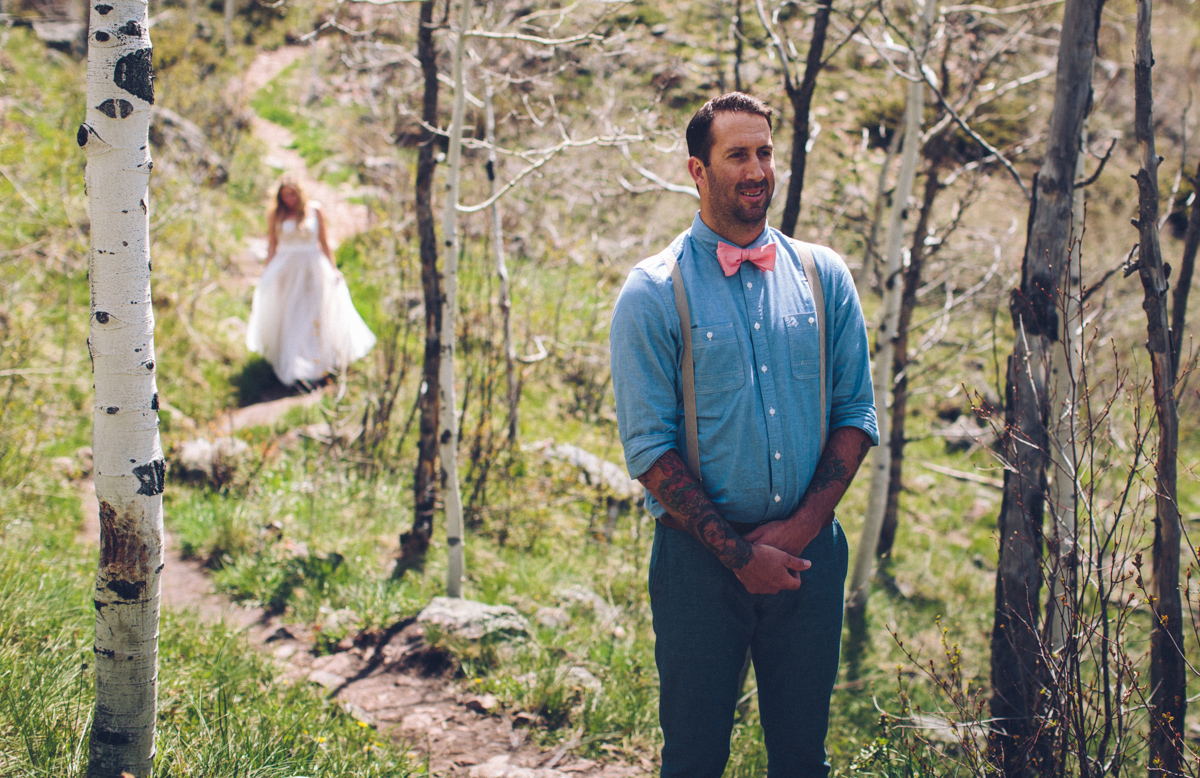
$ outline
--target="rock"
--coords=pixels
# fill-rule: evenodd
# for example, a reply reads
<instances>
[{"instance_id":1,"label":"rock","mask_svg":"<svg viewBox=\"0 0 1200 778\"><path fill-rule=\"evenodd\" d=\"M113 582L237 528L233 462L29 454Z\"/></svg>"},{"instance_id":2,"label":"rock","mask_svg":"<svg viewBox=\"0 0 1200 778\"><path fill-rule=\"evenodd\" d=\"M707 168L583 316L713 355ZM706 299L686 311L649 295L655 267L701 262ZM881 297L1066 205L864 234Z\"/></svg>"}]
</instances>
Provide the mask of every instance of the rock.
<instances>
[{"instance_id":1,"label":"rock","mask_svg":"<svg viewBox=\"0 0 1200 778\"><path fill-rule=\"evenodd\" d=\"M513 714L512 721L513 728L536 725L540 718L535 714L524 711L518 711Z\"/></svg>"},{"instance_id":2,"label":"rock","mask_svg":"<svg viewBox=\"0 0 1200 778\"><path fill-rule=\"evenodd\" d=\"M471 767L468 773L469 778L556 778L565 775L557 770L541 768L529 768L511 764L509 755L501 754L491 758L485 763Z\"/></svg>"},{"instance_id":3,"label":"rock","mask_svg":"<svg viewBox=\"0 0 1200 778\"><path fill-rule=\"evenodd\" d=\"M169 146L178 147L191 156L207 171L209 185L217 185L225 183L228 179L228 171L224 159L208 145L206 134L200 126L172 110L155 104L151 111L150 139L156 147Z\"/></svg>"},{"instance_id":4,"label":"rock","mask_svg":"<svg viewBox=\"0 0 1200 778\"><path fill-rule=\"evenodd\" d=\"M591 590L579 585L574 585L555 592L555 598L567 605L581 605L591 608L594 612L597 619L604 623L611 623L616 621L621 613L620 609L611 605L596 593Z\"/></svg>"},{"instance_id":5,"label":"rock","mask_svg":"<svg viewBox=\"0 0 1200 778\"><path fill-rule=\"evenodd\" d=\"M534 618L539 625L550 629L560 630L566 628L570 623L570 615L565 609L557 607L550 607L542 606L535 611Z\"/></svg>"},{"instance_id":6,"label":"rock","mask_svg":"<svg viewBox=\"0 0 1200 778\"><path fill-rule=\"evenodd\" d=\"M493 694L484 694L471 697L466 701L465 706L468 709L483 715L491 715L499 710L499 701Z\"/></svg>"},{"instance_id":7,"label":"rock","mask_svg":"<svg viewBox=\"0 0 1200 778\"><path fill-rule=\"evenodd\" d=\"M308 680L327 689L337 688L345 683L346 679L342 676L336 674L325 670L314 670L308 674Z\"/></svg>"},{"instance_id":8,"label":"rock","mask_svg":"<svg viewBox=\"0 0 1200 778\"><path fill-rule=\"evenodd\" d=\"M645 490L639 482L630 478L625 468L601 458L579 447L567 443L555 445L551 438L530 445L531 449L540 450L546 458L567 462L580 470L589 484L602 487L608 491L612 497L622 501L639 502L644 498Z\"/></svg>"},{"instance_id":9,"label":"rock","mask_svg":"<svg viewBox=\"0 0 1200 778\"><path fill-rule=\"evenodd\" d=\"M234 437L222 436L211 441L203 437L182 443L176 454L175 463L181 477L185 479L206 482L218 487L230 482L249 453L250 447L246 442Z\"/></svg>"},{"instance_id":10,"label":"rock","mask_svg":"<svg viewBox=\"0 0 1200 778\"><path fill-rule=\"evenodd\" d=\"M584 690L594 695L599 694L603 691L602 683L589 671L583 667L573 666L568 669L565 674L564 679L565 684L575 688Z\"/></svg>"},{"instance_id":11,"label":"rock","mask_svg":"<svg viewBox=\"0 0 1200 778\"><path fill-rule=\"evenodd\" d=\"M480 640L486 637L508 639L529 636L529 623L516 610L508 606L496 606L459 598L435 597L426 608L417 615L417 623L433 625L450 636L468 640Z\"/></svg>"}]
</instances>

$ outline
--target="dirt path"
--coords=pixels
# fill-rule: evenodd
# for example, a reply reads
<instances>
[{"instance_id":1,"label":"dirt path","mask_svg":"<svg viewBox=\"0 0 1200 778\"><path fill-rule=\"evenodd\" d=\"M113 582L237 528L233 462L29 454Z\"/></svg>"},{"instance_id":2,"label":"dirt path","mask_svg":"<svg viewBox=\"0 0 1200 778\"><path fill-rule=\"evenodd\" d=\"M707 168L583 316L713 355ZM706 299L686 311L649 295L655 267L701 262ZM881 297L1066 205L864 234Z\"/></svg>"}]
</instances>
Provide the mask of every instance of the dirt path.
<instances>
[{"instance_id":1,"label":"dirt path","mask_svg":"<svg viewBox=\"0 0 1200 778\"><path fill-rule=\"evenodd\" d=\"M214 592L209 578L199 561L183 559L168 533L161 585L163 608L192 611L208 623L225 623L244 631L251 644L272 654L287 680L321 686L359 719L377 728L414 753L418 763L427 763L431 775L470 778L629 778L650 775L653 766L645 759L640 767L595 762L572 755L579 737L569 737L562 746L545 752L531 741L528 713L502 710L493 700L477 697L443 674L446 663L426 646L419 624L401 624L372 641L344 641L335 654L314 656L312 636L294 625L286 625L260 608L243 607ZM288 148L293 136L284 128L255 116L252 127L255 135L265 145L269 161L299 180L311 198L321 201L334 245L367 227L367 207L347 204L343 194L312 177L299 154ZM319 392L231 410L205 425L209 435L226 435L245 427L272 424L292 407L320 401ZM310 50L296 45L261 54L249 70L242 86L249 96ZM81 536L94 544L100 535L95 487L90 477L78 484L86 521ZM242 283L250 287L261 268L253 254L265 255L265 241L257 241L240 263L247 276Z\"/></svg>"}]
</instances>

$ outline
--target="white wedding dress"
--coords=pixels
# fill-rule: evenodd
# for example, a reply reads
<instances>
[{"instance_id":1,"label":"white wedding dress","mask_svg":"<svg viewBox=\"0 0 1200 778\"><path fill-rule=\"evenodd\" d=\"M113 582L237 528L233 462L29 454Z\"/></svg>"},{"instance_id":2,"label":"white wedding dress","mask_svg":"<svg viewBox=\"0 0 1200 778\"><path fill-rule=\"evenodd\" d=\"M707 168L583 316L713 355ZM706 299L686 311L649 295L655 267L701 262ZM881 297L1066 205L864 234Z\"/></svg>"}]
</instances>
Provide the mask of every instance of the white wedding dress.
<instances>
[{"instance_id":1,"label":"white wedding dress","mask_svg":"<svg viewBox=\"0 0 1200 778\"><path fill-rule=\"evenodd\" d=\"M318 241L317 205L312 202L302 223L287 219L280 225L275 256L268 264L255 290L247 333L247 346L250 351L260 354L271 364L280 382L289 386L299 381L311 382L344 368L370 351L377 340L353 305L345 280L322 253Z\"/></svg>"}]
</instances>

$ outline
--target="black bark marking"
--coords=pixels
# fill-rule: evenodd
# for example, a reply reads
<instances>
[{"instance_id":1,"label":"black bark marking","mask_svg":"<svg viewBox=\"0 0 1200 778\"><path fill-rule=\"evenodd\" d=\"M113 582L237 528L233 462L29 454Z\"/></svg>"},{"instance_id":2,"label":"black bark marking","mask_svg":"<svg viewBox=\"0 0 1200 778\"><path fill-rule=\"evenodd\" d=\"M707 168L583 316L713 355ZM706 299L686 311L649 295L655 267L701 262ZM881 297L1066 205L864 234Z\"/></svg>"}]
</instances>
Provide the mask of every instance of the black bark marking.
<instances>
[{"instance_id":1,"label":"black bark marking","mask_svg":"<svg viewBox=\"0 0 1200 778\"><path fill-rule=\"evenodd\" d=\"M141 484L137 492L139 495L152 496L162 494L165 488L165 460L159 459L133 469L133 473L139 480Z\"/></svg>"},{"instance_id":2,"label":"black bark marking","mask_svg":"<svg viewBox=\"0 0 1200 778\"><path fill-rule=\"evenodd\" d=\"M133 741L133 733L124 732L111 730L103 727L98 723L93 725L92 734L92 738L106 745L115 746L119 746L126 745Z\"/></svg>"},{"instance_id":3,"label":"black bark marking","mask_svg":"<svg viewBox=\"0 0 1200 778\"><path fill-rule=\"evenodd\" d=\"M88 130L86 125L81 124L77 132L76 140L78 145L82 148L86 145L88 138Z\"/></svg>"},{"instance_id":4,"label":"black bark marking","mask_svg":"<svg viewBox=\"0 0 1200 778\"><path fill-rule=\"evenodd\" d=\"M115 651L97 646L94 646L94 653L100 656L111 658L115 656Z\"/></svg>"},{"instance_id":5,"label":"black bark marking","mask_svg":"<svg viewBox=\"0 0 1200 778\"><path fill-rule=\"evenodd\" d=\"M101 324L107 324L110 317L108 313L104 311L97 311L94 315L97 322Z\"/></svg>"},{"instance_id":6,"label":"black bark marking","mask_svg":"<svg viewBox=\"0 0 1200 778\"><path fill-rule=\"evenodd\" d=\"M110 118L126 118L132 114L134 110L132 103L123 99L113 99L111 98L102 102L97 109Z\"/></svg>"},{"instance_id":7,"label":"black bark marking","mask_svg":"<svg viewBox=\"0 0 1200 778\"><path fill-rule=\"evenodd\" d=\"M108 415L114 415L119 412L119 407L114 406L110 406L105 409Z\"/></svg>"},{"instance_id":8,"label":"black bark marking","mask_svg":"<svg viewBox=\"0 0 1200 778\"><path fill-rule=\"evenodd\" d=\"M146 581L128 581L116 579L109 582L106 587L122 599L128 601L135 601L140 599L142 591L146 588Z\"/></svg>"},{"instance_id":9,"label":"black bark marking","mask_svg":"<svg viewBox=\"0 0 1200 778\"><path fill-rule=\"evenodd\" d=\"M154 104L154 79L152 63L152 48L142 48L123 57L116 64L114 74L114 82L118 87L151 104Z\"/></svg>"},{"instance_id":10,"label":"black bark marking","mask_svg":"<svg viewBox=\"0 0 1200 778\"><path fill-rule=\"evenodd\" d=\"M145 362L146 369L152 371L155 369L155 362L152 360Z\"/></svg>"},{"instance_id":11,"label":"black bark marking","mask_svg":"<svg viewBox=\"0 0 1200 778\"><path fill-rule=\"evenodd\" d=\"M107 604L95 598L94 603L94 607L97 612L102 612L103 608L107 606Z\"/></svg>"},{"instance_id":12,"label":"black bark marking","mask_svg":"<svg viewBox=\"0 0 1200 778\"><path fill-rule=\"evenodd\" d=\"M461 539L456 537L447 538L447 542L450 547L458 546L461 542Z\"/></svg>"},{"instance_id":13,"label":"black bark marking","mask_svg":"<svg viewBox=\"0 0 1200 778\"><path fill-rule=\"evenodd\" d=\"M107 32L101 31L97 31L94 36L95 40L102 43L109 41L110 37Z\"/></svg>"},{"instance_id":14,"label":"black bark marking","mask_svg":"<svg viewBox=\"0 0 1200 778\"><path fill-rule=\"evenodd\" d=\"M101 15L106 15L113 10L112 6L105 4L97 5L95 10Z\"/></svg>"},{"instance_id":15,"label":"black bark marking","mask_svg":"<svg viewBox=\"0 0 1200 778\"><path fill-rule=\"evenodd\" d=\"M146 204L144 200L143 199L140 203L141 208L143 211L143 213L148 213L148 210Z\"/></svg>"},{"instance_id":16,"label":"black bark marking","mask_svg":"<svg viewBox=\"0 0 1200 778\"><path fill-rule=\"evenodd\" d=\"M142 33L142 30L139 24L135 20L131 20L117 30L124 35L132 37L140 37Z\"/></svg>"},{"instance_id":17,"label":"black bark marking","mask_svg":"<svg viewBox=\"0 0 1200 778\"><path fill-rule=\"evenodd\" d=\"M444 430L441 436L441 443L446 444L450 442L451 438L451 434L450 430Z\"/></svg>"},{"instance_id":18,"label":"black bark marking","mask_svg":"<svg viewBox=\"0 0 1200 778\"><path fill-rule=\"evenodd\" d=\"M151 408L157 411L160 407L159 396L157 392L153 396L151 404Z\"/></svg>"}]
</instances>

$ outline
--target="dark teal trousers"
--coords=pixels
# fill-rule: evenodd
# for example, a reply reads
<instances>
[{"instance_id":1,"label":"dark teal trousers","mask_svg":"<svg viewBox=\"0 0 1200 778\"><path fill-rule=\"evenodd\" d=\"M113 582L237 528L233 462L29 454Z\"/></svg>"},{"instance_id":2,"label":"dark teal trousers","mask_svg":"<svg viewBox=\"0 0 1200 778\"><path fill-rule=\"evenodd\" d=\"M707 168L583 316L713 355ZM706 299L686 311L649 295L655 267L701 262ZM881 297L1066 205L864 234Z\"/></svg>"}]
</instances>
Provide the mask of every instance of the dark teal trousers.
<instances>
[{"instance_id":1,"label":"dark teal trousers","mask_svg":"<svg viewBox=\"0 0 1200 778\"><path fill-rule=\"evenodd\" d=\"M841 526L835 521L810 544L803 555L813 566L801 574L803 582L799 590L771 595L750 595L732 573L692 536L657 523L649 574L649 585L656 642L655 652L660 681L660 722L664 736L661 775L665 778L720 778L728 761L740 672L749 646L758 686L758 701L768 758L768 778L825 778L829 771L824 744L828 724L830 699L838 668L848 547Z\"/></svg>"}]
</instances>

